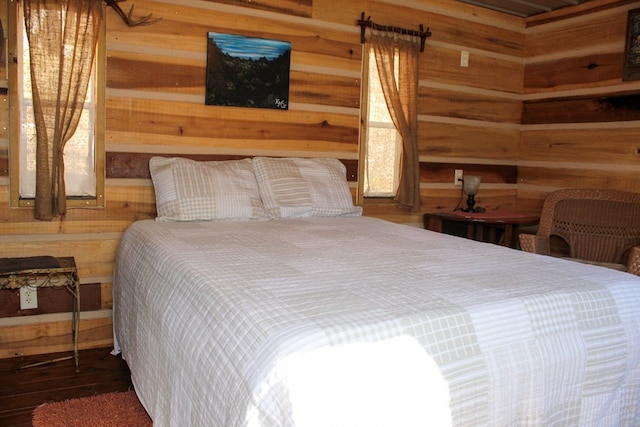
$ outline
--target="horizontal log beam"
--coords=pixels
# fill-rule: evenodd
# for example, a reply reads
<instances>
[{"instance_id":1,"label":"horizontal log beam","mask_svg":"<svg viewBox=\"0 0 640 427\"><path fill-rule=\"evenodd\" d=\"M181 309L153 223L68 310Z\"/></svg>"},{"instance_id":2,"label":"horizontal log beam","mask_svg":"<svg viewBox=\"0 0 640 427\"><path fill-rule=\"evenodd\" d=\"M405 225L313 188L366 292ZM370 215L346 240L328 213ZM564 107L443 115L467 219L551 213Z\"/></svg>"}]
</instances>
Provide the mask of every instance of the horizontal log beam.
<instances>
[{"instance_id":1,"label":"horizontal log beam","mask_svg":"<svg viewBox=\"0 0 640 427\"><path fill-rule=\"evenodd\" d=\"M20 310L20 301L19 290L2 290L0 293L0 317L15 317L31 315L71 312L73 304L73 296L63 288L40 287L37 291L38 307L34 309L24 310ZM81 300L80 311L92 311L101 309L101 284L82 284L80 290Z\"/></svg>"},{"instance_id":2,"label":"horizontal log beam","mask_svg":"<svg viewBox=\"0 0 640 427\"><path fill-rule=\"evenodd\" d=\"M525 93L534 93L556 89L573 87L582 88L592 85L602 85L602 82L611 81L620 81L622 74L623 62L623 52L597 54L581 57L571 57L550 61L529 64L525 66L524 83Z\"/></svg>"},{"instance_id":3,"label":"horizontal log beam","mask_svg":"<svg viewBox=\"0 0 640 427\"><path fill-rule=\"evenodd\" d=\"M607 96L554 99L537 101L524 101L522 124L578 123L610 122L640 120L640 94L633 93Z\"/></svg>"},{"instance_id":4,"label":"horizontal log beam","mask_svg":"<svg viewBox=\"0 0 640 427\"><path fill-rule=\"evenodd\" d=\"M133 153L109 152L106 156L106 170L107 178L139 178L146 179L150 178L149 163L150 158L158 155L151 153ZM170 157L178 157L187 158L198 161L217 161L236 160L250 157L239 155L199 155L177 154ZM347 169L347 181L357 181L358 173L358 161L350 159L340 159Z\"/></svg>"},{"instance_id":5,"label":"horizontal log beam","mask_svg":"<svg viewBox=\"0 0 640 427\"><path fill-rule=\"evenodd\" d=\"M518 177L518 167L510 165L461 164L456 163L421 163L421 182L430 183L453 183L454 172L457 168L463 170L466 175L477 175L482 177L482 183L516 184Z\"/></svg>"}]
</instances>

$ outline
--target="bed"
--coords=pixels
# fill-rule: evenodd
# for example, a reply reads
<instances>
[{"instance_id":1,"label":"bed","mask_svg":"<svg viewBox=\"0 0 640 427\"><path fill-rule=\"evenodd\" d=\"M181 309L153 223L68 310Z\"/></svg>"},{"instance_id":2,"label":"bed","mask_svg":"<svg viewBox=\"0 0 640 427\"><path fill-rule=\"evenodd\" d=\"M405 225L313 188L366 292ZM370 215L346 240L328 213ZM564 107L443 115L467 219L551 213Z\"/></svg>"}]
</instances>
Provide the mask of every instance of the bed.
<instances>
[{"instance_id":1,"label":"bed","mask_svg":"<svg viewBox=\"0 0 640 427\"><path fill-rule=\"evenodd\" d=\"M242 209L219 208L239 193L209 195L208 207L193 209L193 199L177 208L176 199L189 199L184 181L200 182L187 161L188 178L178 179L176 159L163 159L151 165L158 206L158 219L137 221L127 229L119 247L114 278L114 353L120 353L129 365L135 390L157 427L168 426L548 426L640 426L640 278L627 273L524 252L362 216L360 209L345 200L344 170L334 164L306 165L304 160L260 168L255 160L234 165L234 182L244 181ZM334 187L323 194L311 181L330 182L335 177ZM187 211L196 211L197 218L178 218ZM208 195L189 193L200 202Z\"/></svg>"}]
</instances>

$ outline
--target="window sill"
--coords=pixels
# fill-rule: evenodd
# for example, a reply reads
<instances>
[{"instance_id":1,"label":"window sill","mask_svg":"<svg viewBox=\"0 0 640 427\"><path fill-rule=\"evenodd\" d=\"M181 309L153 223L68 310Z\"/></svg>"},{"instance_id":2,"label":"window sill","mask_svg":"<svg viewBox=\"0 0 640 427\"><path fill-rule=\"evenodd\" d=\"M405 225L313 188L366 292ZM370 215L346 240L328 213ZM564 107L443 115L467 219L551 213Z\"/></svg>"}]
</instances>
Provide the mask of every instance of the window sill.
<instances>
[{"instance_id":1,"label":"window sill","mask_svg":"<svg viewBox=\"0 0 640 427\"><path fill-rule=\"evenodd\" d=\"M104 207L104 199L101 195L97 197L71 197L67 199L67 208L100 208ZM35 199L31 198L19 198L17 207L24 208L33 208L35 204Z\"/></svg>"},{"instance_id":2,"label":"window sill","mask_svg":"<svg viewBox=\"0 0 640 427\"><path fill-rule=\"evenodd\" d=\"M393 195L388 197L364 197L363 200L363 205L380 205L382 204L387 205L392 204L396 204L396 200L395 202Z\"/></svg>"}]
</instances>

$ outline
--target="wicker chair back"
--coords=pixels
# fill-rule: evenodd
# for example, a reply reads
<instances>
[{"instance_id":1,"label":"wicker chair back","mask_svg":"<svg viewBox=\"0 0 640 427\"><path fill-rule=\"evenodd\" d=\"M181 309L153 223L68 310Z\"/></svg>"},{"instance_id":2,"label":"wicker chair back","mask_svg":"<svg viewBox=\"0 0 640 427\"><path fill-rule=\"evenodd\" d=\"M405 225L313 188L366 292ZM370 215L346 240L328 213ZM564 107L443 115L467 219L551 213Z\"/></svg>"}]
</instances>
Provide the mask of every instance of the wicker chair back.
<instances>
[{"instance_id":1,"label":"wicker chair back","mask_svg":"<svg viewBox=\"0 0 640 427\"><path fill-rule=\"evenodd\" d=\"M595 263L628 265L633 247L640 246L640 194L615 190L590 190L566 189L551 193L544 203L538 230L535 236L523 234L519 236L522 249L532 252L551 255L550 240L557 236L567 244L570 257Z\"/></svg>"}]
</instances>

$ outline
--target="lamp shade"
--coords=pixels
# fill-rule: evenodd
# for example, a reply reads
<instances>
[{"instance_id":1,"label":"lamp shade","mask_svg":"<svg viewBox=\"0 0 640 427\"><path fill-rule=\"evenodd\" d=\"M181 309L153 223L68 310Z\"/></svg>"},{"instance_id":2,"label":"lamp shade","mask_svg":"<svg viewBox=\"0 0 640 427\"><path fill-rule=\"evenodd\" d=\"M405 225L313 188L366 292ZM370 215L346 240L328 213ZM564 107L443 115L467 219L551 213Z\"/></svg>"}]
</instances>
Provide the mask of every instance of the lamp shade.
<instances>
[{"instance_id":1,"label":"lamp shade","mask_svg":"<svg viewBox=\"0 0 640 427\"><path fill-rule=\"evenodd\" d=\"M481 176L463 175L463 184L464 192L468 195L474 196L478 193L481 180Z\"/></svg>"}]
</instances>

